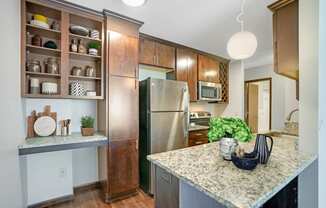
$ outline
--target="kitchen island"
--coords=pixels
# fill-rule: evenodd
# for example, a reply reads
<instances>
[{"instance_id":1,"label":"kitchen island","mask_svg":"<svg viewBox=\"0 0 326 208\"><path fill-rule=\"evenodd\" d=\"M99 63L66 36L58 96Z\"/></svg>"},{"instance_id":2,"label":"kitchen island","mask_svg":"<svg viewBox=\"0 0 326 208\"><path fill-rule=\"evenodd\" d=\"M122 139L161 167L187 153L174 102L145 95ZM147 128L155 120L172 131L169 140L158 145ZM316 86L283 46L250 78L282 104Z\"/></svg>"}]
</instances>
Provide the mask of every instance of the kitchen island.
<instances>
[{"instance_id":1,"label":"kitchen island","mask_svg":"<svg viewBox=\"0 0 326 208\"><path fill-rule=\"evenodd\" d=\"M218 143L212 143L148 156L148 159L155 165L157 172L156 177L156 189L160 195L160 190L167 188L161 186L158 178L162 178L171 184L176 183L180 183L173 189L177 189L179 198L175 200L180 208L185 208L206 207L204 208L216 207L249 208L260 207L277 193L296 177L316 159L315 155L304 154L298 151L298 139L295 137L274 137L274 145L271 157L267 165L258 165L255 170L251 171L241 170L234 166L232 162L226 161L219 157L219 147ZM252 142L240 145L249 153L254 147L254 140ZM159 196L155 196L155 200L160 200ZM172 177L165 174L170 173Z\"/></svg>"}]
</instances>

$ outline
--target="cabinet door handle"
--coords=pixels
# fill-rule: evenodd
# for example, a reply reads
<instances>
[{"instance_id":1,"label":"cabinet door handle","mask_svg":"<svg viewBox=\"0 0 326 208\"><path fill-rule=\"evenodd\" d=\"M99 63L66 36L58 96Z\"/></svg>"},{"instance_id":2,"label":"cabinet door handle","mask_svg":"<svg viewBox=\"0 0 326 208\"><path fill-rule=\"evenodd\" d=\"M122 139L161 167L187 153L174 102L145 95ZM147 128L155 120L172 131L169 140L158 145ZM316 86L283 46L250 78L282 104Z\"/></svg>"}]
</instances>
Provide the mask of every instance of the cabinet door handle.
<instances>
[{"instance_id":1,"label":"cabinet door handle","mask_svg":"<svg viewBox=\"0 0 326 208\"><path fill-rule=\"evenodd\" d=\"M203 144L205 142L201 141L199 141L195 142L196 145Z\"/></svg>"},{"instance_id":2,"label":"cabinet door handle","mask_svg":"<svg viewBox=\"0 0 326 208\"><path fill-rule=\"evenodd\" d=\"M134 86L136 91L137 87L137 79L134 79L135 85Z\"/></svg>"},{"instance_id":3,"label":"cabinet door handle","mask_svg":"<svg viewBox=\"0 0 326 208\"><path fill-rule=\"evenodd\" d=\"M202 136L204 134L200 133L197 133L194 135L198 136Z\"/></svg>"}]
</instances>

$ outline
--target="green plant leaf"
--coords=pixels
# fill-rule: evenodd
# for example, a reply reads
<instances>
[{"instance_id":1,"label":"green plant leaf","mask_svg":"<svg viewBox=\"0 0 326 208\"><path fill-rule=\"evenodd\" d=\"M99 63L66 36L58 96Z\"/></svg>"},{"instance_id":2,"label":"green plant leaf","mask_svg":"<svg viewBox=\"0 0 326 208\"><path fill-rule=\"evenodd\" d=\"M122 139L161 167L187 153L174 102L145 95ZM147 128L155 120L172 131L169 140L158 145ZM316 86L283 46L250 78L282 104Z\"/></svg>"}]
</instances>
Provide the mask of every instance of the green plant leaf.
<instances>
[{"instance_id":1,"label":"green plant leaf","mask_svg":"<svg viewBox=\"0 0 326 208\"><path fill-rule=\"evenodd\" d=\"M81 127L84 128L94 128L95 119L93 117L89 116L83 116L81 119Z\"/></svg>"},{"instance_id":2,"label":"green plant leaf","mask_svg":"<svg viewBox=\"0 0 326 208\"><path fill-rule=\"evenodd\" d=\"M253 138L252 133L250 129L246 123L241 119L240 118L226 117L215 117L210 119L210 129L208 133L208 137L210 142L219 141L221 138L226 137L230 137L234 138L239 141L243 142L247 142L251 140Z\"/></svg>"}]
</instances>

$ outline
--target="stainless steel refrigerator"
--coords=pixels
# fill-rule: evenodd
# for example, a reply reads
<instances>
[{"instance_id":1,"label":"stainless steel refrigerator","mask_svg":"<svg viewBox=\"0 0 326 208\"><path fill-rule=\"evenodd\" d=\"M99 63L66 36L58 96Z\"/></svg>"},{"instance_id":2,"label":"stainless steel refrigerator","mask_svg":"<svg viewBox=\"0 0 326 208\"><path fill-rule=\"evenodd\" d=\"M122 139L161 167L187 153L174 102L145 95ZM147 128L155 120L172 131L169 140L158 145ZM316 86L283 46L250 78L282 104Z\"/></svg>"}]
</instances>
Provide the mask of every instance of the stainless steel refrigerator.
<instances>
[{"instance_id":1,"label":"stainless steel refrigerator","mask_svg":"<svg viewBox=\"0 0 326 208\"><path fill-rule=\"evenodd\" d=\"M188 141L189 115L189 93L187 83L178 81L149 78L140 82L139 91L140 127L139 148L140 170L140 186L146 193L155 194L155 175L154 168L146 158L147 155L157 153L178 149L186 147Z\"/></svg>"}]
</instances>

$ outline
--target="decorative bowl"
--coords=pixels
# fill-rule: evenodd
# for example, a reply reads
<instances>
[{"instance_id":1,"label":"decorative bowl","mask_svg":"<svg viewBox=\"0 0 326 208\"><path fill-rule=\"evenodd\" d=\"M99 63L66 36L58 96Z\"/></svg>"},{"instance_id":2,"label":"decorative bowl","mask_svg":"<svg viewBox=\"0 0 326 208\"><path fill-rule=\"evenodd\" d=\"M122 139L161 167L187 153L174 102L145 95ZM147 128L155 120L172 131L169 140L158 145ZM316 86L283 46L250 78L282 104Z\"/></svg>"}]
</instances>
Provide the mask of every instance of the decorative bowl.
<instances>
[{"instance_id":1,"label":"decorative bowl","mask_svg":"<svg viewBox=\"0 0 326 208\"><path fill-rule=\"evenodd\" d=\"M44 43L43 47L53 49L57 49L57 46L55 42L53 41L46 41L48 42Z\"/></svg>"},{"instance_id":2,"label":"decorative bowl","mask_svg":"<svg viewBox=\"0 0 326 208\"><path fill-rule=\"evenodd\" d=\"M232 158L232 162L237 168L245 170L251 170L255 169L257 165L259 160L258 159L257 154L253 153L246 153L245 152L244 157L238 157L236 153L232 153L231 158Z\"/></svg>"},{"instance_id":3,"label":"decorative bowl","mask_svg":"<svg viewBox=\"0 0 326 208\"><path fill-rule=\"evenodd\" d=\"M84 36L88 36L89 34L89 30L87 28L80 26L76 25L72 25L71 27L70 25L70 32L74 34Z\"/></svg>"},{"instance_id":4,"label":"decorative bowl","mask_svg":"<svg viewBox=\"0 0 326 208\"><path fill-rule=\"evenodd\" d=\"M48 23L48 18L43 15L39 14L34 14L33 17L33 19L41 22Z\"/></svg>"}]
</instances>

